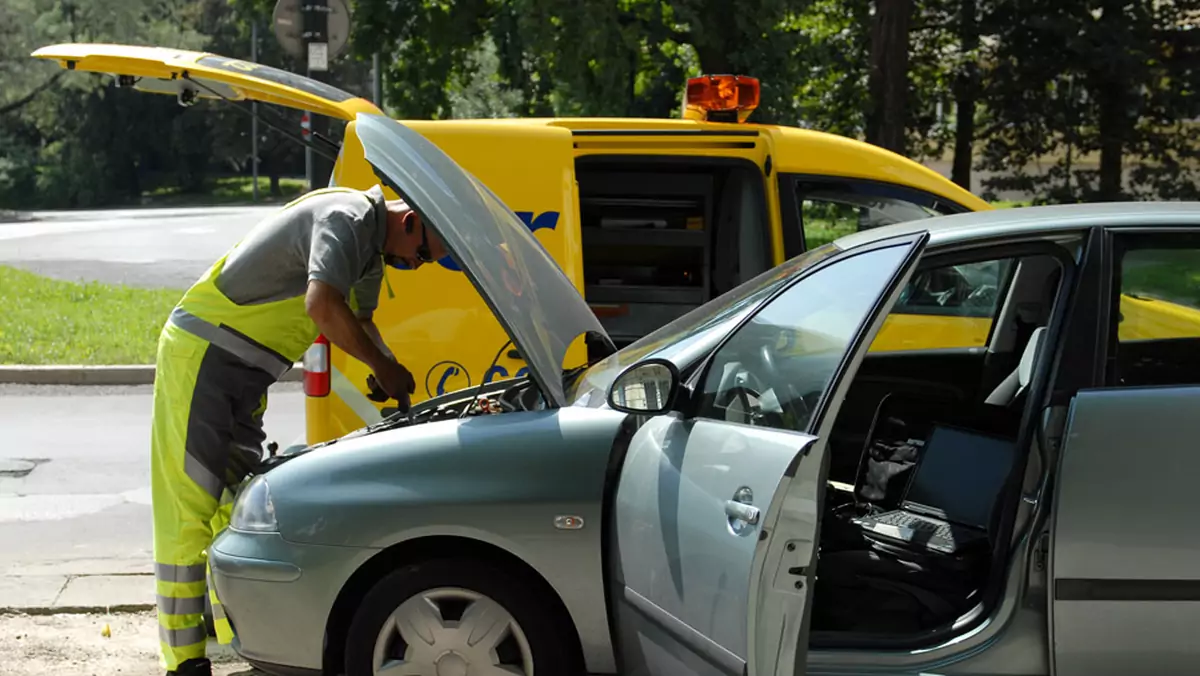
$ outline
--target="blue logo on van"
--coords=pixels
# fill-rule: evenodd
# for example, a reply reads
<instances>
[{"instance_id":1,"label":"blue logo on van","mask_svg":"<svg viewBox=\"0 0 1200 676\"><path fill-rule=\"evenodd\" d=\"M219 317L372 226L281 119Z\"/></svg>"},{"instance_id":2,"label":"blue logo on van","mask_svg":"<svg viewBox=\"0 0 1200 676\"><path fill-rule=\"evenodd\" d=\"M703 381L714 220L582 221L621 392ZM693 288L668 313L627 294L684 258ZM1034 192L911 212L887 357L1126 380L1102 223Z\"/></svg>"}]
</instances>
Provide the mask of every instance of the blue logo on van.
<instances>
[{"instance_id":1,"label":"blue logo on van","mask_svg":"<svg viewBox=\"0 0 1200 676\"><path fill-rule=\"evenodd\" d=\"M532 233L540 229L556 229L561 212L549 211L536 214L531 211L514 212ZM446 269L453 271L461 271L451 256L447 255L436 262Z\"/></svg>"},{"instance_id":2,"label":"blue logo on van","mask_svg":"<svg viewBox=\"0 0 1200 676\"><path fill-rule=\"evenodd\" d=\"M471 386L471 380L468 370L462 365L453 361L441 361L433 366L427 373L425 379L425 389L428 396L436 396L444 394L448 391L455 391ZM431 387L431 382L436 384Z\"/></svg>"},{"instance_id":3,"label":"blue logo on van","mask_svg":"<svg viewBox=\"0 0 1200 676\"><path fill-rule=\"evenodd\" d=\"M507 369L500 365L496 365L486 373L482 383L490 383L494 378L499 377L502 379L508 378L509 376ZM519 378L528 374L528 367L522 367L515 373L514 378Z\"/></svg>"}]
</instances>

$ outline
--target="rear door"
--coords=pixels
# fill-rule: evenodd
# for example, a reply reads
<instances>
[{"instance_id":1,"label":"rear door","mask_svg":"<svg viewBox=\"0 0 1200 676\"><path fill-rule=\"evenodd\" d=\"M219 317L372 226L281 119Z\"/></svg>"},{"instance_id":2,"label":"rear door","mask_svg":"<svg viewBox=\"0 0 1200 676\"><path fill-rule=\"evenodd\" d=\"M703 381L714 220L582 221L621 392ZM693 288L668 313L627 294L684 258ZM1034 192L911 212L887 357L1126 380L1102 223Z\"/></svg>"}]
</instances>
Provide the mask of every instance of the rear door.
<instances>
[{"instance_id":1,"label":"rear door","mask_svg":"<svg viewBox=\"0 0 1200 676\"><path fill-rule=\"evenodd\" d=\"M1053 584L1052 627L1055 673L1059 676L1114 676L1133 673L1193 674L1200 659L1195 627L1200 625L1200 531L1196 527L1196 478L1200 473L1196 441L1200 436L1200 232L1152 232L1148 228L1136 233L1113 231L1112 272L1104 379L1097 387L1079 392L1072 404L1057 473L1051 566Z\"/></svg>"},{"instance_id":2,"label":"rear door","mask_svg":"<svg viewBox=\"0 0 1200 676\"><path fill-rule=\"evenodd\" d=\"M681 411L648 418L631 440L616 490L611 564L621 671L629 674L780 675L803 674L807 642L807 601L816 554L816 538L826 465L821 434L834 418L845 386L897 288L909 274L926 237L922 234L854 250L816 265L731 333L694 378L692 402Z\"/></svg>"},{"instance_id":3,"label":"rear door","mask_svg":"<svg viewBox=\"0 0 1200 676\"><path fill-rule=\"evenodd\" d=\"M313 112L344 120L352 120L358 112L382 114L371 102L332 86L300 75L261 64L243 61L210 53L155 47L108 44L58 44L37 49L31 56L57 62L64 69L115 75L118 84L149 92L177 96L182 103L203 99L255 100Z\"/></svg>"}]
</instances>

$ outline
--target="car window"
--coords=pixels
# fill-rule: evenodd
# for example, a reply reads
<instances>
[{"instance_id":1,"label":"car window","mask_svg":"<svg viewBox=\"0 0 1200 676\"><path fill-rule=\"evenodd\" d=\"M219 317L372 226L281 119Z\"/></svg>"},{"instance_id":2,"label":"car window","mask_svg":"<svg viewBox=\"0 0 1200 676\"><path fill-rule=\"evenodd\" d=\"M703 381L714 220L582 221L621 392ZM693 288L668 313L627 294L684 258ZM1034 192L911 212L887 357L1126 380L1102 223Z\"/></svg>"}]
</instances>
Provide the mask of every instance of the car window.
<instances>
[{"instance_id":1,"label":"car window","mask_svg":"<svg viewBox=\"0 0 1200 676\"><path fill-rule=\"evenodd\" d=\"M1116 384L1127 386L1200 384L1200 239L1193 237L1165 239L1152 236L1144 238L1131 237L1122 242L1127 246L1119 256L1117 311L1115 315L1117 341L1114 379Z\"/></svg>"},{"instance_id":2,"label":"car window","mask_svg":"<svg viewBox=\"0 0 1200 676\"><path fill-rule=\"evenodd\" d=\"M812 272L763 307L718 350L704 377L702 396L697 415L725 421L803 431L808 427L812 412L829 385L850 344L908 250L906 246L893 246L856 255Z\"/></svg>"},{"instance_id":3,"label":"car window","mask_svg":"<svg viewBox=\"0 0 1200 676\"><path fill-rule=\"evenodd\" d=\"M897 187L863 182L802 180L796 182L796 194L806 247L812 248L852 233L885 225L928 218L959 210L940 203L929 195Z\"/></svg>"},{"instance_id":4,"label":"car window","mask_svg":"<svg viewBox=\"0 0 1200 676\"><path fill-rule=\"evenodd\" d=\"M918 270L904 289L872 345L872 351L970 348L986 346L1000 305L1001 297L1013 265L1013 259L997 259Z\"/></svg>"},{"instance_id":5,"label":"car window","mask_svg":"<svg viewBox=\"0 0 1200 676\"><path fill-rule=\"evenodd\" d=\"M1188 249L1144 249L1129 251L1124 255L1121 264L1121 317L1118 334L1119 340L1131 340L1165 338L1200 338L1200 250Z\"/></svg>"}]
</instances>

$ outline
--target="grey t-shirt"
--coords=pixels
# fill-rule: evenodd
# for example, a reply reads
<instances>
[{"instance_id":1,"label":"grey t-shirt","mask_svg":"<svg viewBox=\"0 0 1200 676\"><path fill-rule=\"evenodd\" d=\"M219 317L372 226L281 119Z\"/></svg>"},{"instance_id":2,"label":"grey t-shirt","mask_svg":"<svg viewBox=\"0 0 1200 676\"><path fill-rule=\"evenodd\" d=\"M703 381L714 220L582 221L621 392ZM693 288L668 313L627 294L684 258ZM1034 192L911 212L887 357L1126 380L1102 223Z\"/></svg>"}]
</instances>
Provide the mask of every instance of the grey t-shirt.
<instances>
[{"instance_id":1,"label":"grey t-shirt","mask_svg":"<svg viewBox=\"0 0 1200 676\"><path fill-rule=\"evenodd\" d=\"M238 305L260 304L305 295L310 280L320 280L341 291L348 301L357 300L359 317L368 317L377 306L382 273L382 254L386 230L385 198L378 185L362 192L339 189L309 193L256 225L230 253L216 282L217 289Z\"/></svg>"}]
</instances>

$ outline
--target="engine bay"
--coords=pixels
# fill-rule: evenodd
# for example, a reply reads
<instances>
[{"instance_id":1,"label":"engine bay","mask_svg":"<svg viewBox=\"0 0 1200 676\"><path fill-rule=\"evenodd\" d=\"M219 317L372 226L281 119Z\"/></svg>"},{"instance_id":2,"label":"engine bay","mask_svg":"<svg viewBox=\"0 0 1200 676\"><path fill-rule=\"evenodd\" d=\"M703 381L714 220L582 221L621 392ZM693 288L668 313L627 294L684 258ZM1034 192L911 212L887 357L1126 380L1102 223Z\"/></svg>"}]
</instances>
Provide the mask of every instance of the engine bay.
<instances>
[{"instance_id":1,"label":"engine bay","mask_svg":"<svg viewBox=\"0 0 1200 676\"><path fill-rule=\"evenodd\" d=\"M384 406L381 410L382 420L365 426L338 438L277 453L272 447L252 474L264 473L295 457L344 441L394 429L454 419L515 412L543 410L548 406L535 382L526 375L518 378L506 379L464 389L426 400L412 407L406 414L395 407Z\"/></svg>"}]
</instances>

